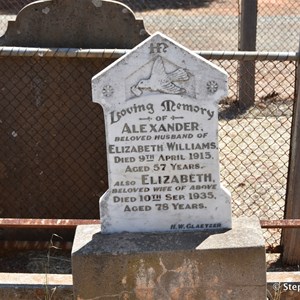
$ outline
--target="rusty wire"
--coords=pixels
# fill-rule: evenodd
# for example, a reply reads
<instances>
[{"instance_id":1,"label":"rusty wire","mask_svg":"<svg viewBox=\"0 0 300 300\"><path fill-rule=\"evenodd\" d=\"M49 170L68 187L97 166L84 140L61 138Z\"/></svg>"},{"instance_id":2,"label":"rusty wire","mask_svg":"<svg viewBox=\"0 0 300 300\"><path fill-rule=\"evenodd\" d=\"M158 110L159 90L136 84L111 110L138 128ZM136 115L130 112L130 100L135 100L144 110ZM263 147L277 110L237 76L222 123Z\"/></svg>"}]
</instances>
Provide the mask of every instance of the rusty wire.
<instances>
[{"instance_id":1,"label":"rusty wire","mask_svg":"<svg viewBox=\"0 0 300 300\"><path fill-rule=\"evenodd\" d=\"M10 56L31 57L46 57L91 58L106 58L117 59L128 53L131 49L95 49L61 48L44 48L22 47L11 47L5 46L0 48L0 57ZM193 51L194 53L207 59L226 60L251 61L265 61L263 60L272 61L299 61L300 55L298 52L268 52L246 51Z\"/></svg>"},{"instance_id":2,"label":"rusty wire","mask_svg":"<svg viewBox=\"0 0 300 300\"><path fill-rule=\"evenodd\" d=\"M2 218L0 221L0 228L49 228L54 230L58 228L70 229L74 229L78 226L83 225L100 225L102 220L96 219L22 219L6 218ZM284 219L282 220L260 220L261 228L267 229L272 228L300 228L300 219Z\"/></svg>"}]
</instances>

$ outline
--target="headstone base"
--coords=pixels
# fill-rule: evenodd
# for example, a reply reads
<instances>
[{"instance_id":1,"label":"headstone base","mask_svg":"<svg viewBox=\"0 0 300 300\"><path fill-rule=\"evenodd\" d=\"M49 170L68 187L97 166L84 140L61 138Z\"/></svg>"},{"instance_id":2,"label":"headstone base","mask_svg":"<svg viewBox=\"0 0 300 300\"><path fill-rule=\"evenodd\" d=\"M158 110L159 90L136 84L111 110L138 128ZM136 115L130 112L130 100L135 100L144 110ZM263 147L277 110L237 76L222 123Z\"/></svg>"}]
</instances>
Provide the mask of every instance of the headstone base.
<instances>
[{"instance_id":1,"label":"headstone base","mask_svg":"<svg viewBox=\"0 0 300 300\"><path fill-rule=\"evenodd\" d=\"M265 245L259 222L256 218L239 218L233 220L233 228L227 231L219 232L154 233L124 233L108 235L103 235L98 225L83 225L77 227L72 252L72 259L74 294L74 299L96 299L109 300L113 298L120 299L163 300L170 299L179 300L220 299L224 300L245 299L266 299Z\"/></svg>"}]
</instances>

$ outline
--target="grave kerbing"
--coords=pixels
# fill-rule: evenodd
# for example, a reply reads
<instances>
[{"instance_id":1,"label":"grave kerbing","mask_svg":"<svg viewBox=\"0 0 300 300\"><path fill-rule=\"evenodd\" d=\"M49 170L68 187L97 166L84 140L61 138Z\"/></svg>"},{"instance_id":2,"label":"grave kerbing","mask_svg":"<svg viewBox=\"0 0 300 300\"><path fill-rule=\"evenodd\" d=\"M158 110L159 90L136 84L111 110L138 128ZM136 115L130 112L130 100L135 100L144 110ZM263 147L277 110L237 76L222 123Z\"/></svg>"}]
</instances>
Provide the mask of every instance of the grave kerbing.
<instances>
[{"instance_id":1,"label":"grave kerbing","mask_svg":"<svg viewBox=\"0 0 300 300\"><path fill-rule=\"evenodd\" d=\"M101 233L134 232L155 232L209 230L231 228L231 200L229 192L220 184L220 176L218 140L218 102L227 95L227 74L221 69L160 33L156 33L100 73L93 77L92 82L93 101L102 105L105 116L108 168L109 190L100 198L100 216L102 223Z\"/></svg>"}]
</instances>

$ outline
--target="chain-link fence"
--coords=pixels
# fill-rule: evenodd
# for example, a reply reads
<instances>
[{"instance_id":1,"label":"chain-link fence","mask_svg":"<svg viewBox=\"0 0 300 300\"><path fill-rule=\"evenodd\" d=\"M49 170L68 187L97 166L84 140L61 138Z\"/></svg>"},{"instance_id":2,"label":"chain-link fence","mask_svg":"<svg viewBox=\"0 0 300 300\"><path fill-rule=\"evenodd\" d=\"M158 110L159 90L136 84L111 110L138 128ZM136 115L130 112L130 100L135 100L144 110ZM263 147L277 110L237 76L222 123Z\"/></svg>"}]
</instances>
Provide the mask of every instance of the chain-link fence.
<instances>
[{"instance_id":1,"label":"chain-link fence","mask_svg":"<svg viewBox=\"0 0 300 300\"><path fill-rule=\"evenodd\" d=\"M225 66L229 63L224 61L214 63L221 63L221 66L229 71L231 95L220 107L220 129L219 133L221 158L221 174L224 183L228 186L232 193L233 203L233 212L235 216L245 215L249 216L255 215L264 220L272 220L283 219L284 215L290 144L290 134L293 111L295 76L296 62L288 61L256 61L255 84L255 105L244 113L239 111L239 99L232 89L238 83L232 75L237 73ZM278 245L280 241L280 229L272 229L264 232L268 245ZM232 61L231 69L237 61Z\"/></svg>"},{"instance_id":2,"label":"chain-link fence","mask_svg":"<svg viewBox=\"0 0 300 300\"><path fill-rule=\"evenodd\" d=\"M114 60L63 58L50 59L35 57L6 57L0 64L1 134L0 167L1 189L1 217L32 218L99 218L98 205L99 196L103 194L107 188L105 137L103 122L103 114L100 106L92 103L91 98L91 77Z\"/></svg>"},{"instance_id":3,"label":"chain-link fence","mask_svg":"<svg viewBox=\"0 0 300 300\"><path fill-rule=\"evenodd\" d=\"M137 0L123 0L122 2L129 6L135 12L137 16L143 18L147 30L152 34L156 31L160 31L175 39L182 44L194 50L238 50L240 36L241 4L242 0L233 0L219 1L209 0L205 1L201 0L185 0L173 1L145 0L141 1ZM296 0L270 1L272 0L257 0L257 51L296 51L298 48L300 3Z\"/></svg>"},{"instance_id":4,"label":"chain-link fence","mask_svg":"<svg viewBox=\"0 0 300 300\"><path fill-rule=\"evenodd\" d=\"M116 59L93 57L87 54L85 58L72 57L68 51L52 56L38 51L33 55L23 55L14 53L0 54L0 142L0 190L1 196L0 217L25 218L68 218L99 219L98 199L107 189L106 150L102 108L91 101L91 77ZM225 51L223 56L201 53L229 73L229 96L220 103L220 142L221 176L225 186L232 192L233 215L256 215L261 219L282 219L284 213L290 142L290 133L295 87L296 58L274 59L254 57L256 74L246 74L255 78L254 105L247 110L241 109L239 66L242 58L250 59L241 54L228 56ZM150 33L159 30L192 49L227 50L236 50L238 46L240 3L236 1L203 1L199 0L179 1L129 1L122 1L131 7L139 17L144 18L146 28ZM264 0L258 0L258 25L257 46L259 50L297 50L298 38L296 19L300 12L300 4L295 0L285 0L279 4ZM14 19L17 12L23 5L33 1L27 0L9 2L0 0L0 26L4 34L7 19ZM280 240L279 230L270 230L265 232L268 245L278 245Z\"/></svg>"},{"instance_id":5,"label":"chain-link fence","mask_svg":"<svg viewBox=\"0 0 300 300\"><path fill-rule=\"evenodd\" d=\"M241 0L227 0L223 1L209 0L179 0L175 1L171 0L167 1L155 0L122 0L121 2L129 6L135 13L137 17L143 18L147 30L151 33L160 31L175 39L180 43L194 50L238 50L240 34L239 32L241 15ZM298 0L282 0L278 1L266 0L257 0L257 51L295 51L298 49L299 27L300 3ZM33 0L18 0L12 1L0 0L0 36L5 32L8 20L14 20L19 10L26 4L33 2Z\"/></svg>"},{"instance_id":6,"label":"chain-link fence","mask_svg":"<svg viewBox=\"0 0 300 300\"><path fill-rule=\"evenodd\" d=\"M32 218L99 218L98 205L99 197L107 190L107 180L105 135L102 110L99 105L92 103L90 81L92 76L111 63L114 59L55 57L41 57L37 55L32 57L12 56L2 58L0 66L0 124L0 138L2 146L0 150L0 189L2 197L1 210L1 217ZM238 71L239 61L234 58L215 60L212 52L212 61L226 70L229 74L229 96L220 104L220 128L219 132L220 146L221 173L222 181L232 194L233 214L237 216L246 215L255 215L262 219L282 219L284 211L289 154L290 133L294 95L295 73L296 62L292 60L276 61L268 59L256 62L256 78L255 105L247 111L240 111L238 97ZM273 231L266 231L266 237L269 245L279 244L280 236Z\"/></svg>"}]
</instances>

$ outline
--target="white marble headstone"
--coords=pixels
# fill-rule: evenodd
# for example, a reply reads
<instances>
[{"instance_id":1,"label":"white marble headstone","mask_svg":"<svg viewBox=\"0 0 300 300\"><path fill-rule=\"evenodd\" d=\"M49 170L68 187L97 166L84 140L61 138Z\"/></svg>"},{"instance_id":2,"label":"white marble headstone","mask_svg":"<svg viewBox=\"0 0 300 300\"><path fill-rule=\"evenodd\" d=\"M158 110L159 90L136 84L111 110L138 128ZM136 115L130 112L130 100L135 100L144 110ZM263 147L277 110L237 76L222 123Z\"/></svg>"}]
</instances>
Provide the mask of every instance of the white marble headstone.
<instances>
[{"instance_id":1,"label":"white marble headstone","mask_svg":"<svg viewBox=\"0 0 300 300\"><path fill-rule=\"evenodd\" d=\"M229 192L220 184L218 137L218 101L227 94L227 74L221 69L160 33L156 33L113 64L92 78L93 101L102 105L105 117L109 184L109 190L100 198L100 216L102 223L102 233L136 232L214 230L224 228L231 228L231 200Z\"/></svg>"}]
</instances>

